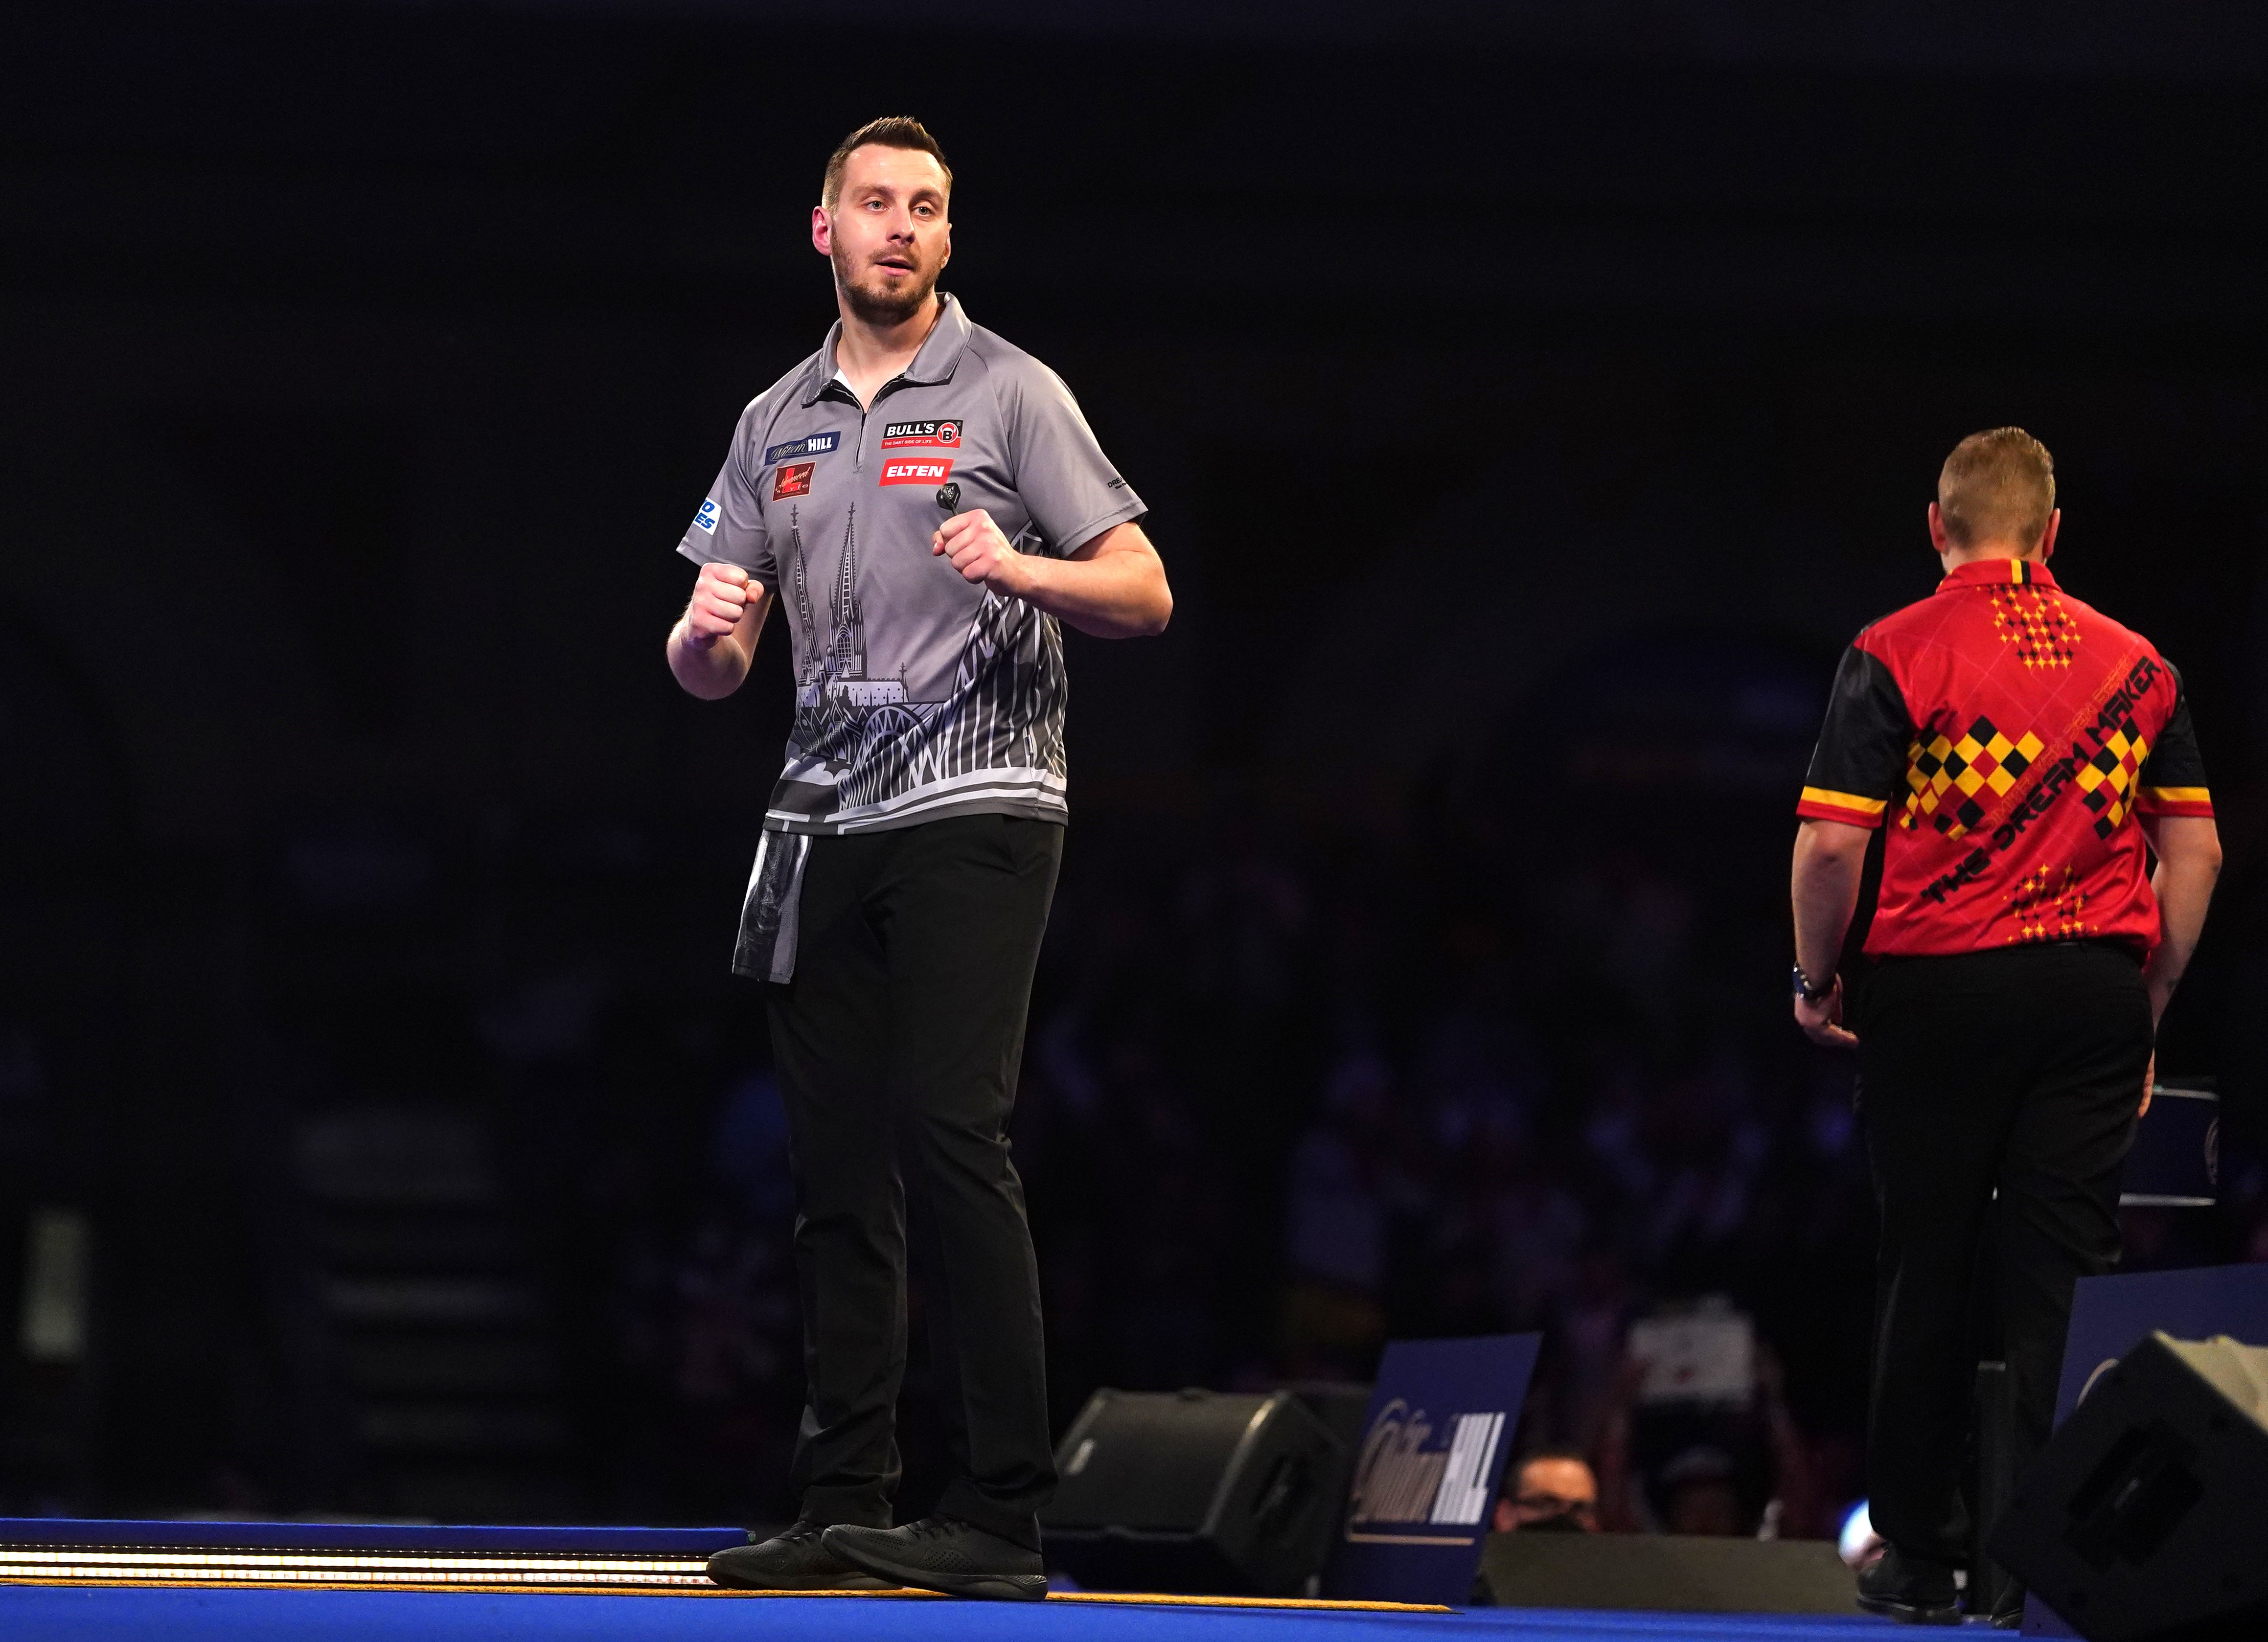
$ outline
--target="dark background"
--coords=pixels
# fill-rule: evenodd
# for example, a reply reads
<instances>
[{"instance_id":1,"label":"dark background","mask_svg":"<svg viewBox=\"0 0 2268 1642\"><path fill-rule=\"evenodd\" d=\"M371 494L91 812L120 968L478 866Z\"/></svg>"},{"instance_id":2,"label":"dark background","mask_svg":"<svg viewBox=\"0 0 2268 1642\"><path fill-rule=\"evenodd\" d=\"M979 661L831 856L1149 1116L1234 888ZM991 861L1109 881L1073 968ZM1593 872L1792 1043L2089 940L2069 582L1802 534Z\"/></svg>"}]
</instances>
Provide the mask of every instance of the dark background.
<instances>
[{"instance_id":1,"label":"dark background","mask_svg":"<svg viewBox=\"0 0 2268 1642\"><path fill-rule=\"evenodd\" d=\"M954 290L974 316L1056 366L1143 496L1179 602L1160 640L1071 645L1074 827L1035 1005L1018 1131L1048 1287L1059 1419L1091 1389L1366 1374L1384 1336L1542 1326L1550 1344L1531 1432L1590 1440L1630 1317L1717 1292L1758 1318L1830 1505L1855 1495L1872 1235L1845 1063L1808 1049L1785 1016L1788 814L1840 644L1934 581L1921 517L1944 451L1975 428L2020 422L2057 453L2065 585L2147 633L2185 671L2229 854L2215 922L2165 1033L2161 1071L2223 1079L2232 1146L2222 1210L2132 1218L2135 1264L2262 1257L2263 755L2268 745L2262 97L2268 32L2249 7L1970 7L1152 5L1135 18L1022 5L341 5L19 8L0 29L0 1508L667 1521L777 1519L799 1388L779 1114L753 998L725 973L738 896L788 717L784 640L727 704L680 696L659 652L692 573L672 552L746 401L816 344L833 302L805 224L828 148L877 113L924 117L956 166ZM87 1231L85 1300L33 1251L58 1226ZM909 1506L939 1479L919 1395L909 1403ZM28 1320L59 1303L85 1328L59 1346Z\"/></svg>"}]
</instances>

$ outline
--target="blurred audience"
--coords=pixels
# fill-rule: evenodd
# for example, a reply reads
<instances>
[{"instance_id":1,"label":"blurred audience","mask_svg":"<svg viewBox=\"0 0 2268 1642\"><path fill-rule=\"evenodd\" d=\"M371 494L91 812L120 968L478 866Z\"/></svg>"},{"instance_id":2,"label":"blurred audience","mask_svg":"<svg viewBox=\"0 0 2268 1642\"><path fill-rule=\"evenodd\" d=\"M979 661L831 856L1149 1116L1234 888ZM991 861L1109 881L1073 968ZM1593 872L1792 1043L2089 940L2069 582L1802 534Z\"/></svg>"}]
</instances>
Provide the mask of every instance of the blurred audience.
<instances>
[{"instance_id":1,"label":"blurred audience","mask_svg":"<svg viewBox=\"0 0 2268 1642\"><path fill-rule=\"evenodd\" d=\"M1058 1425L1101 1384L1138 1389L1370 1379L1388 1338L1538 1329L1544 1344L1522 1429L1529 1448L1496 1509L1504 1528L1831 1538L1856 1498L1871 1310L1873 1211L1848 1062L1806 1045L1784 1020L1781 909L1754 905L1753 877L1700 849L1684 863L1601 843L1590 856L1445 828L1418 839L1252 825L1135 826L1102 817L1082 822L1042 957L1012 1131L1042 1266ZM556 1297L556 1381L583 1479L575 1510L605 1520L785 1520L792 1503L778 1491L801 1403L789 1147L755 998L730 986L678 995L546 951L547 964L460 1006L452 1084L489 1115L534 1235L531 1272ZM1752 1366L1733 1394L1707 1407L1647 1401L1631 1326L1710 1304L1753 1329ZM2218 1214L2145 1211L2132 1228L2138 1264L2268 1256L2268 1171L2238 1147ZM946 1469L917 1409L928 1367L917 1320L904 1435L909 1510ZM16 1052L0 1052L0 1164L23 1124L11 1121Z\"/></svg>"}]
</instances>

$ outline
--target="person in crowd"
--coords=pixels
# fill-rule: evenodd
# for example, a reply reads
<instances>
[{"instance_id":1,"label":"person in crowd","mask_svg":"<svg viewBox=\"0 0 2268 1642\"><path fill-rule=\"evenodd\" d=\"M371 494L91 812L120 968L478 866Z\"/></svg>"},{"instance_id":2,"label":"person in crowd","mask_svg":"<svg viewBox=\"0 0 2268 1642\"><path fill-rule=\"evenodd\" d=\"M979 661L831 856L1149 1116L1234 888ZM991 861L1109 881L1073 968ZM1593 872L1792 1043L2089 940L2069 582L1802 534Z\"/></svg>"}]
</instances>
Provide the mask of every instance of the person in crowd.
<instances>
[{"instance_id":1,"label":"person in crowd","mask_svg":"<svg viewBox=\"0 0 2268 1642\"><path fill-rule=\"evenodd\" d=\"M1655 1483L1655 1491L1661 1501L1661 1529L1671 1535L1737 1538L1750 1533L1741 1497L1737 1463L1733 1455L1714 1445L1697 1444L1680 1451L1664 1465Z\"/></svg>"},{"instance_id":2,"label":"person in crowd","mask_svg":"<svg viewBox=\"0 0 2268 1642\"><path fill-rule=\"evenodd\" d=\"M1614 1376L1597 1451L1602 1525L1609 1532L1654 1532L1764 1538L1808 1536L1818 1530L1820 1510L1810 1455L1787 1403L1784 1366L1778 1352L1760 1340L1756 1344L1753 1393L1746 1404L1712 1409L1640 1409L1648 1364L1636 1355L1625 1356ZM1684 1434L1666 1458L1641 1467L1642 1450L1660 1446L1662 1427ZM1642 1439L1641 1420L1655 1420L1653 1434Z\"/></svg>"},{"instance_id":3,"label":"person in crowd","mask_svg":"<svg viewBox=\"0 0 2268 1642\"><path fill-rule=\"evenodd\" d=\"M2020 1467L2047 1440L2075 1281L2117 1265L2121 1168L2150 1089L2155 1029L2196 946L2221 860L2212 806L2183 678L2147 639L2062 590L2051 569L2060 523L2051 453L2024 430L2003 426L1964 438L1944 461L1926 522L1944 576L1933 593L1863 630L1845 654L1801 797L1793 867L1795 1020L1817 1043L1856 1048L1881 1219L1867 1469L1873 1520L1889 1550L1858 1579L1860 1605L1911 1623L1956 1619L1955 1568L1968 1558L1972 1529L1960 1480L1975 1366L1986 1349L1970 1326L1976 1309L1992 1316L2014 1386L2013 1465ZM1874 972L1848 1007L1837 966L1859 899L1862 867L1875 833L1882 834L1881 888L1865 945ZM1988 1228L1991 1253L1981 1309L1971 1300ZM2021 1592L1993 1622L2020 1623Z\"/></svg>"},{"instance_id":4,"label":"person in crowd","mask_svg":"<svg viewBox=\"0 0 2268 1642\"><path fill-rule=\"evenodd\" d=\"M1599 1532L1599 1484L1591 1464L1580 1450L1567 1447L1548 1446L1532 1448L1515 1463L1512 1485L1496 1503L1492 1521L1496 1532Z\"/></svg>"}]
</instances>

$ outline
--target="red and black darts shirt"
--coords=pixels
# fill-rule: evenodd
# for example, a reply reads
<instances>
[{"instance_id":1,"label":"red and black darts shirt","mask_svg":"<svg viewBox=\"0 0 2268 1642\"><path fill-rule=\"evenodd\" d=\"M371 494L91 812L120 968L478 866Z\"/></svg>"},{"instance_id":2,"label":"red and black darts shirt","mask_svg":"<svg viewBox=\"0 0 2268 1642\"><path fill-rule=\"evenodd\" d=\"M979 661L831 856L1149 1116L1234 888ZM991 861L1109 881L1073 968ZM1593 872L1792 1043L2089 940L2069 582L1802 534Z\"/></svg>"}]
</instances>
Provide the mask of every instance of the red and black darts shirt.
<instances>
[{"instance_id":1,"label":"red and black darts shirt","mask_svg":"<svg viewBox=\"0 0 2268 1642\"><path fill-rule=\"evenodd\" d=\"M1803 817L1879 828L1889 819L1880 895L1865 949L1872 955L1952 954L2025 942L2104 938L2152 949L2161 928L2136 814L2209 817L2213 814L2181 679L2148 641L2060 590L2044 564L1999 558L1956 567L1932 595L1863 630L1844 657L1797 812Z\"/></svg>"}]
</instances>

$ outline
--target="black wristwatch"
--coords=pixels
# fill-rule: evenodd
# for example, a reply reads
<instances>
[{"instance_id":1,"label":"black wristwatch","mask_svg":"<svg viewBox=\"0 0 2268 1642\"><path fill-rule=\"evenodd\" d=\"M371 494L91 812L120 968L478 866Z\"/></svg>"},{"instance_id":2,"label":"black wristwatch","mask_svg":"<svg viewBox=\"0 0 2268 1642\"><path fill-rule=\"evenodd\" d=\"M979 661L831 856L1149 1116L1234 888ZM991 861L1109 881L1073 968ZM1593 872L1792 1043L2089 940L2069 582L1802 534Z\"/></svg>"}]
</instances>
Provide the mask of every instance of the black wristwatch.
<instances>
[{"instance_id":1,"label":"black wristwatch","mask_svg":"<svg viewBox=\"0 0 2268 1642\"><path fill-rule=\"evenodd\" d=\"M1793 969L1793 991L1794 996L1808 1003L1815 1004L1822 1002L1834 992L1839 982L1839 976L1830 976L1825 986L1814 986L1800 966L1797 963Z\"/></svg>"}]
</instances>

